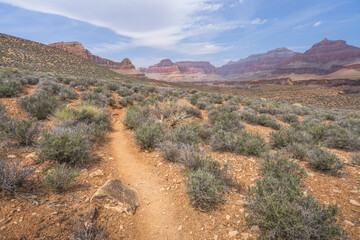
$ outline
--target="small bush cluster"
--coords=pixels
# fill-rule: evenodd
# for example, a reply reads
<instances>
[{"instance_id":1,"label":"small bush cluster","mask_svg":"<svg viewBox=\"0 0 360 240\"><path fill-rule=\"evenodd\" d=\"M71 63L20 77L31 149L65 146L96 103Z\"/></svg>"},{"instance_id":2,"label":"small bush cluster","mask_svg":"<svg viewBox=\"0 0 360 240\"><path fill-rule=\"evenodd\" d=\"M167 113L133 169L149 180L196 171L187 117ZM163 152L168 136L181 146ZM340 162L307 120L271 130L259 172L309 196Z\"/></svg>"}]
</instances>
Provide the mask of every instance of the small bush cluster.
<instances>
[{"instance_id":1,"label":"small bush cluster","mask_svg":"<svg viewBox=\"0 0 360 240\"><path fill-rule=\"evenodd\" d=\"M19 103L21 107L28 111L32 116L40 120L46 119L58 106L59 102L57 98L48 94L45 92L41 92L28 96L19 99Z\"/></svg>"},{"instance_id":2,"label":"small bush cluster","mask_svg":"<svg viewBox=\"0 0 360 240\"><path fill-rule=\"evenodd\" d=\"M156 123L148 122L139 127L135 132L135 138L136 142L141 148L148 149L155 148L157 144L161 142L164 138L164 131L161 124L160 123Z\"/></svg>"},{"instance_id":3,"label":"small bush cluster","mask_svg":"<svg viewBox=\"0 0 360 240\"><path fill-rule=\"evenodd\" d=\"M30 166L26 167L21 164L17 160L17 162L10 163L4 160L0 159L0 191L5 190L13 192L17 190L24 182L26 178L30 176L34 169Z\"/></svg>"},{"instance_id":4,"label":"small bush cluster","mask_svg":"<svg viewBox=\"0 0 360 240\"><path fill-rule=\"evenodd\" d=\"M90 145L88 137L88 127L83 124L79 124L74 126L69 127L59 126L55 127L50 130L44 131L38 144L40 151L38 155L42 159L55 160L60 163L66 163L75 164L84 162L88 158L89 154L89 147Z\"/></svg>"},{"instance_id":5,"label":"small bush cluster","mask_svg":"<svg viewBox=\"0 0 360 240\"><path fill-rule=\"evenodd\" d=\"M334 154L328 152L320 148L315 148L308 152L309 161L312 167L316 168L315 169L323 171L333 173L331 174L336 174L340 172L344 166L344 163Z\"/></svg>"},{"instance_id":6,"label":"small bush cluster","mask_svg":"<svg viewBox=\"0 0 360 240\"><path fill-rule=\"evenodd\" d=\"M255 186L249 188L248 201L247 209L251 211L251 216L247 219L250 223L259 226L261 233L261 238L266 239L336 239L345 235L340 227L336 224L336 215L338 210L336 205L331 205L327 207L325 205L318 202L310 195L304 195L301 186L305 172L299 165L280 155L266 155L262 167L263 178L257 181Z\"/></svg>"},{"instance_id":7,"label":"small bush cluster","mask_svg":"<svg viewBox=\"0 0 360 240\"><path fill-rule=\"evenodd\" d=\"M133 106L129 108L128 108L123 122L126 127L130 129L136 129L146 122L147 122L150 116L150 110L146 107Z\"/></svg>"},{"instance_id":8,"label":"small bush cluster","mask_svg":"<svg viewBox=\"0 0 360 240\"><path fill-rule=\"evenodd\" d=\"M281 128L281 124L277 123L276 118L268 114L260 114L258 117L258 119L257 124L260 125L267 127L274 128L272 129L279 130Z\"/></svg>"},{"instance_id":9,"label":"small bush cluster","mask_svg":"<svg viewBox=\"0 0 360 240\"><path fill-rule=\"evenodd\" d=\"M0 77L0 97L4 98L4 97L8 98L11 97L15 97L22 92L23 92L23 85L20 81L13 79L1 79Z\"/></svg>"},{"instance_id":10,"label":"small bush cluster","mask_svg":"<svg viewBox=\"0 0 360 240\"><path fill-rule=\"evenodd\" d=\"M209 118L211 122L216 129L220 129L229 132L235 132L246 127L239 121L240 117L238 113L234 111L228 106L219 106L209 111Z\"/></svg>"},{"instance_id":11,"label":"small bush cluster","mask_svg":"<svg viewBox=\"0 0 360 240\"><path fill-rule=\"evenodd\" d=\"M353 161L355 164L360 166L360 154L352 154L351 156Z\"/></svg>"},{"instance_id":12,"label":"small bush cluster","mask_svg":"<svg viewBox=\"0 0 360 240\"><path fill-rule=\"evenodd\" d=\"M32 120L20 119L6 119L8 120L2 119L4 120L0 125L0 132L2 132L6 138L12 141L14 141L20 144L21 145L30 145L34 143L39 132L40 131L38 123Z\"/></svg>"},{"instance_id":13,"label":"small bush cluster","mask_svg":"<svg viewBox=\"0 0 360 240\"><path fill-rule=\"evenodd\" d=\"M75 180L78 175L78 170L71 167L65 164L56 164L50 171L46 171L44 180L43 181L44 185L50 188L58 191L62 191L71 185Z\"/></svg>"},{"instance_id":14,"label":"small bush cluster","mask_svg":"<svg viewBox=\"0 0 360 240\"><path fill-rule=\"evenodd\" d=\"M236 134L228 132L221 130L217 130L219 131L214 132L211 138L210 144L213 150L217 151L228 152L234 152L238 154L247 155L259 156L263 153L267 151L267 145L265 140L261 136L250 133L244 130L240 131Z\"/></svg>"}]
</instances>

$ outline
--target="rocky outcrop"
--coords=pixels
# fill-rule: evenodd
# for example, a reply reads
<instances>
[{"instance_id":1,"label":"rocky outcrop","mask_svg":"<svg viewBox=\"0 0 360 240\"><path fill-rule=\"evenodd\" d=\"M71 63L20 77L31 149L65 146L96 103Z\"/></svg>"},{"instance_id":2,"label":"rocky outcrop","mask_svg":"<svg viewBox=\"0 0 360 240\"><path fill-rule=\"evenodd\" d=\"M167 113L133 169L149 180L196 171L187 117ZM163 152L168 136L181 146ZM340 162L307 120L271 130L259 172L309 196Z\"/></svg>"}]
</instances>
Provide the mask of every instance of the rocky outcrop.
<instances>
[{"instance_id":1,"label":"rocky outcrop","mask_svg":"<svg viewBox=\"0 0 360 240\"><path fill-rule=\"evenodd\" d=\"M342 68L346 65L352 63L360 61L360 48L353 46L347 44L346 41L340 40L332 41L325 38L320 42L313 45L310 49L305 52L301 54L297 54L292 58L282 63L281 67L280 67L273 72L275 74L288 74L292 73L299 74L309 74L326 75L337 71Z\"/></svg>"},{"instance_id":2,"label":"rocky outcrop","mask_svg":"<svg viewBox=\"0 0 360 240\"><path fill-rule=\"evenodd\" d=\"M264 71L273 70L279 65L283 62L287 60L292 58L295 54L294 52L286 48L280 48L271 50L266 53L260 54L250 55L249 57L235 62L231 61L225 65L219 68L221 74L227 76L240 74L251 73L260 71Z\"/></svg>"},{"instance_id":3,"label":"rocky outcrop","mask_svg":"<svg viewBox=\"0 0 360 240\"><path fill-rule=\"evenodd\" d=\"M72 53L89 60L97 64L101 65L119 73L132 76L142 77L145 75L135 69L135 67L128 58L126 58L121 62L117 62L104 58L94 55L88 50L84 48L84 46L79 42L60 42L56 43L49 44L49 47L50 46L62 49L63 50Z\"/></svg>"},{"instance_id":4,"label":"rocky outcrop","mask_svg":"<svg viewBox=\"0 0 360 240\"><path fill-rule=\"evenodd\" d=\"M178 82L183 82L200 81L205 79L214 78L218 78L218 71L215 66L211 65L210 62L202 61L182 61L174 63L169 59L165 59L160 61L160 63L154 65L147 68L140 68L139 70L147 76L147 77L159 80Z\"/></svg>"},{"instance_id":5,"label":"rocky outcrop","mask_svg":"<svg viewBox=\"0 0 360 240\"><path fill-rule=\"evenodd\" d=\"M120 180L116 179L110 179L101 187L95 192L90 201L90 202L97 203L105 204L104 206L105 208L121 212L135 213L136 209L140 204L140 200L137 191L133 189L127 188ZM114 206L110 205L114 203Z\"/></svg>"}]
</instances>

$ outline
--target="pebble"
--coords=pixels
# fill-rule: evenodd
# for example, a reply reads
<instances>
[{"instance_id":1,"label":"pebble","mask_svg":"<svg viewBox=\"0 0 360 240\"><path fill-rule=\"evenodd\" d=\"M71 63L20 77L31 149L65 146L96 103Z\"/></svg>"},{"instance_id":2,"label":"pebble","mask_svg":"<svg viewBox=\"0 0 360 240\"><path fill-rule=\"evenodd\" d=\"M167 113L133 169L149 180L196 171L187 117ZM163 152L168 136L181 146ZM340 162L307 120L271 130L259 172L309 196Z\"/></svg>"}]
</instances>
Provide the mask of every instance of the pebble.
<instances>
[{"instance_id":1,"label":"pebble","mask_svg":"<svg viewBox=\"0 0 360 240\"><path fill-rule=\"evenodd\" d=\"M229 237L235 237L238 233L238 231L230 231L229 233Z\"/></svg>"},{"instance_id":2,"label":"pebble","mask_svg":"<svg viewBox=\"0 0 360 240\"><path fill-rule=\"evenodd\" d=\"M244 205L245 202L242 200L237 200L236 203L237 206L241 206Z\"/></svg>"},{"instance_id":3,"label":"pebble","mask_svg":"<svg viewBox=\"0 0 360 240\"><path fill-rule=\"evenodd\" d=\"M360 203L355 200L352 199L348 202L350 202L350 204L357 206L359 206L360 208Z\"/></svg>"},{"instance_id":4,"label":"pebble","mask_svg":"<svg viewBox=\"0 0 360 240\"><path fill-rule=\"evenodd\" d=\"M8 155L7 157L10 159L16 158L16 156L14 155Z\"/></svg>"},{"instance_id":5,"label":"pebble","mask_svg":"<svg viewBox=\"0 0 360 240\"><path fill-rule=\"evenodd\" d=\"M242 239L247 240L249 238L249 234L247 233L241 233L241 235Z\"/></svg>"},{"instance_id":6,"label":"pebble","mask_svg":"<svg viewBox=\"0 0 360 240\"><path fill-rule=\"evenodd\" d=\"M90 178L93 178L99 176L103 176L104 174L102 170L99 169L95 171L90 174L89 175Z\"/></svg>"},{"instance_id":7,"label":"pebble","mask_svg":"<svg viewBox=\"0 0 360 240\"><path fill-rule=\"evenodd\" d=\"M214 240L218 240L218 235L216 233L214 236Z\"/></svg>"},{"instance_id":8,"label":"pebble","mask_svg":"<svg viewBox=\"0 0 360 240\"><path fill-rule=\"evenodd\" d=\"M351 226L351 227L356 225L352 222L348 220L346 220L343 222L347 225Z\"/></svg>"},{"instance_id":9,"label":"pebble","mask_svg":"<svg viewBox=\"0 0 360 240\"><path fill-rule=\"evenodd\" d=\"M230 220L231 217L228 215L226 215L226 220Z\"/></svg>"},{"instance_id":10,"label":"pebble","mask_svg":"<svg viewBox=\"0 0 360 240\"><path fill-rule=\"evenodd\" d=\"M178 228L178 231L182 230L183 226L181 224Z\"/></svg>"}]
</instances>

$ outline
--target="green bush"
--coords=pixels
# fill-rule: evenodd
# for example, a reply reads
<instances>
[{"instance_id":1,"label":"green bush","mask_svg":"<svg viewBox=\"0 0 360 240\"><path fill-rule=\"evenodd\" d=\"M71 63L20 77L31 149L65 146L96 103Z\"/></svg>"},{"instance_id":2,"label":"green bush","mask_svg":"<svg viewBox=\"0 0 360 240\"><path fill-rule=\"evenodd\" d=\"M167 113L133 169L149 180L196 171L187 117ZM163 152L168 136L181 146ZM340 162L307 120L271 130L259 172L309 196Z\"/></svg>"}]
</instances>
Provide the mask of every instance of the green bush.
<instances>
[{"instance_id":1,"label":"green bush","mask_svg":"<svg viewBox=\"0 0 360 240\"><path fill-rule=\"evenodd\" d=\"M187 175L186 191L189 196L192 203L195 207L205 210L209 209L215 206L215 205L223 200L223 194L226 190L226 186L217 178L212 174L208 172L201 169L194 171L190 171Z\"/></svg>"},{"instance_id":2,"label":"green bush","mask_svg":"<svg viewBox=\"0 0 360 240\"><path fill-rule=\"evenodd\" d=\"M61 121L67 121L72 122L70 121L75 121L75 114L73 109L66 107L61 107L63 108L58 108L53 114L53 116L56 120Z\"/></svg>"},{"instance_id":3,"label":"green bush","mask_svg":"<svg viewBox=\"0 0 360 240\"><path fill-rule=\"evenodd\" d=\"M228 106L219 106L209 111L209 117L210 121L213 125L215 128L220 129L226 131L235 132L245 127L240 121L240 117L238 113L230 110L232 109Z\"/></svg>"},{"instance_id":4,"label":"green bush","mask_svg":"<svg viewBox=\"0 0 360 240\"><path fill-rule=\"evenodd\" d=\"M88 126L81 124L70 127L61 127L63 126L55 127L48 131L44 131L40 140L38 144L40 151L38 155L42 159L55 160L61 163L70 163L72 164L81 163L88 159L89 153Z\"/></svg>"},{"instance_id":5,"label":"green bush","mask_svg":"<svg viewBox=\"0 0 360 240\"><path fill-rule=\"evenodd\" d=\"M175 141L181 142L185 144L191 145L195 145L199 143L200 141L199 132L201 127L199 124L193 123L185 123L176 127L174 134Z\"/></svg>"},{"instance_id":6,"label":"green bush","mask_svg":"<svg viewBox=\"0 0 360 240\"><path fill-rule=\"evenodd\" d=\"M354 151L360 150L360 143L359 136L355 133L351 132L348 130L342 127L335 125L328 125L326 132L323 138L323 140L325 143L327 147L348 150L356 150Z\"/></svg>"},{"instance_id":7,"label":"green bush","mask_svg":"<svg viewBox=\"0 0 360 240\"><path fill-rule=\"evenodd\" d=\"M311 147L303 143L292 143L286 147L286 151L292 155L292 157L300 160L304 160L308 158L308 153L310 148Z\"/></svg>"},{"instance_id":8,"label":"green bush","mask_svg":"<svg viewBox=\"0 0 360 240\"><path fill-rule=\"evenodd\" d=\"M352 154L351 157L353 161L356 165L360 165L360 154Z\"/></svg>"},{"instance_id":9,"label":"green bush","mask_svg":"<svg viewBox=\"0 0 360 240\"><path fill-rule=\"evenodd\" d=\"M129 129L136 129L142 125L149 120L150 114L150 110L147 108L145 107L133 106L128 108L126 113L125 116L123 124Z\"/></svg>"},{"instance_id":10,"label":"green bush","mask_svg":"<svg viewBox=\"0 0 360 240\"><path fill-rule=\"evenodd\" d=\"M20 106L26 110L33 116L40 120L46 119L48 115L49 115L58 107L59 103L59 102L56 97L51 96L48 94L44 92L41 92L28 96L19 99L19 102Z\"/></svg>"},{"instance_id":11,"label":"green bush","mask_svg":"<svg viewBox=\"0 0 360 240\"><path fill-rule=\"evenodd\" d=\"M20 144L23 145L29 145L33 144L39 132L39 124L36 122L32 120L22 119L9 119L9 120L2 123L0 127L0 131L4 133L5 137L10 140L15 141Z\"/></svg>"},{"instance_id":12,"label":"green bush","mask_svg":"<svg viewBox=\"0 0 360 240\"><path fill-rule=\"evenodd\" d=\"M344 166L344 164L336 155L326 151L320 148L315 148L308 153L311 166L318 170L329 172L332 174L336 174L340 172Z\"/></svg>"},{"instance_id":13,"label":"green bush","mask_svg":"<svg viewBox=\"0 0 360 240\"><path fill-rule=\"evenodd\" d=\"M266 142L261 136L250 133L244 130L240 131L235 134L227 132L220 130L216 130L211 138L210 144L213 150L217 151L230 152L234 152L238 154L247 155L259 156L263 153L267 151L268 149Z\"/></svg>"},{"instance_id":14,"label":"green bush","mask_svg":"<svg viewBox=\"0 0 360 240\"><path fill-rule=\"evenodd\" d=\"M272 128L276 130L279 130L281 128L281 124L277 123L276 118L268 114L261 114L258 116L258 120L257 122L258 124L263 126Z\"/></svg>"},{"instance_id":15,"label":"green bush","mask_svg":"<svg viewBox=\"0 0 360 240\"><path fill-rule=\"evenodd\" d=\"M58 191L62 191L73 183L78 175L78 170L70 167L65 164L57 164L51 169L53 170L45 172L45 177L43 181L44 185L50 188L54 189Z\"/></svg>"},{"instance_id":16,"label":"green bush","mask_svg":"<svg viewBox=\"0 0 360 240\"><path fill-rule=\"evenodd\" d=\"M191 107L190 107L186 109L187 114L193 117L200 118L202 118L201 111L195 108Z\"/></svg>"},{"instance_id":17,"label":"green bush","mask_svg":"<svg viewBox=\"0 0 360 240\"><path fill-rule=\"evenodd\" d=\"M31 175L34 170L31 166L26 166L28 167L23 166L19 161L11 163L7 163L9 162L0 159L0 191L5 190L13 192L17 190L19 186L21 186L29 175Z\"/></svg>"},{"instance_id":18,"label":"green bush","mask_svg":"<svg viewBox=\"0 0 360 240\"><path fill-rule=\"evenodd\" d=\"M312 139L310 135L306 132L304 131L300 131L293 128L283 128L278 131L274 131L270 133L270 145L274 148L281 148L286 147L291 144L294 143L310 143Z\"/></svg>"},{"instance_id":19,"label":"green bush","mask_svg":"<svg viewBox=\"0 0 360 240\"><path fill-rule=\"evenodd\" d=\"M2 98L6 97L7 98L11 97L15 97L20 93L23 91L23 86L20 81L14 80L2 80L0 77L0 97Z\"/></svg>"},{"instance_id":20,"label":"green bush","mask_svg":"<svg viewBox=\"0 0 360 240\"><path fill-rule=\"evenodd\" d=\"M290 124L293 123L297 123L299 122L299 118L296 114L290 113L285 113L281 115L280 114L280 118L279 116L280 120L282 120L282 121Z\"/></svg>"},{"instance_id":21,"label":"green bush","mask_svg":"<svg viewBox=\"0 0 360 240\"><path fill-rule=\"evenodd\" d=\"M159 143L164 140L164 131L161 124L159 123L146 123L141 126L135 131L135 138L136 142L141 148L148 149L154 148Z\"/></svg>"},{"instance_id":22,"label":"green bush","mask_svg":"<svg viewBox=\"0 0 360 240\"><path fill-rule=\"evenodd\" d=\"M303 239L337 239L344 236L343 232L340 227L336 224L336 215L338 210L335 205L326 206L317 202L311 195L305 196L301 188L302 180L305 175L305 171L297 164L278 154L276 155L268 155L264 156L264 161L261 168L262 170L263 178L257 181L255 186L249 187L247 209L251 211L251 215L248 218L249 223L260 227L260 239L288 239L292 240Z\"/></svg>"}]
</instances>

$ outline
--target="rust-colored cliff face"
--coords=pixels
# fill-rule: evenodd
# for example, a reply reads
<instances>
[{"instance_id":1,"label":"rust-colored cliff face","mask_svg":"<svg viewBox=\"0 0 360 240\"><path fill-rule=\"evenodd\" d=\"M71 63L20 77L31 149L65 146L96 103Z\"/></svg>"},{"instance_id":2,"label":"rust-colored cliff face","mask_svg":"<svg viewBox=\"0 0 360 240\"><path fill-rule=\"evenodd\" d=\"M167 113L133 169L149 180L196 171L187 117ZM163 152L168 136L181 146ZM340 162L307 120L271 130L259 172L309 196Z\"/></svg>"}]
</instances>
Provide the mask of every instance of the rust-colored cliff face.
<instances>
[{"instance_id":1,"label":"rust-colored cliff face","mask_svg":"<svg viewBox=\"0 0 360 240\"><path fill-rule=\"evenodd\" d=\"M170 60L168 59L164 59L159 63L154 65L147 68L141 68L140 71L146 74L147 73L171 74L179 74L177 73L186 74L194 74L198 73L209 74L215 74L219 73L215 66L211 65L210 62L202 61L195 62L193 61L183 61L174 63Z\"/></svg>"},{"instance_id":2,"label":"rust-colored cliff face","mask_svg":"<svg viewBox=\"0 0 360 240\"><path fill-rule=\"evenodd\" d=\"M285 48L280 48L271 50L264 54L260 54L250 55L248 58L242 59L236 62L232 61L221 67L219 69L222 75L232 75L248 73L262 71L273 70L280 64L286 60L291 59L295 54L294 52Z\"/></svg>"},{"instance_id":3,"label":"rust-colored cliff face","mask_svg":"<svg viewBox=\"0 0 360 240\"><path fill-rule=\"evenodd\" d=\"M313 45L311 49L302 54L297 54L292 58L284 62L281 67L280 67L273 72L276 74L287 74L291 73L300 74L311 74L326 75L335 72L340 69L344 66L351 63L358 62L360 59L360 48L359 48L346 44L346 41L341 40L333 41L329 40L326 38L320 42Z\"/></svg>"},{"instance_id":4,"label":"rust-colored cliff face","mask_svg":"<svg viewBox=\"0 0 360 240\"><path fill-rule=\"evenodd\" d=\"M121 63L117 62L104 58L94 55L88 50L84 48L84 46L79 42L60 42L56 43L49 44L49 47L50 46L62 49L62 50L75 54L91 61L97 64L101 65L119 73L132 76L142 77L145 75L135 69L135 67L128 58L125 58Z\"/></svg>"}]
</instances>

